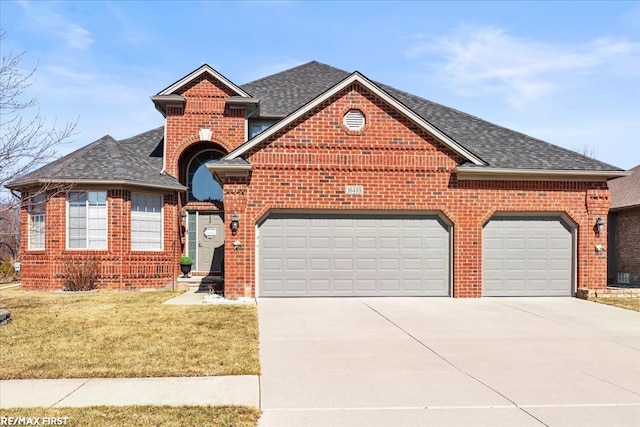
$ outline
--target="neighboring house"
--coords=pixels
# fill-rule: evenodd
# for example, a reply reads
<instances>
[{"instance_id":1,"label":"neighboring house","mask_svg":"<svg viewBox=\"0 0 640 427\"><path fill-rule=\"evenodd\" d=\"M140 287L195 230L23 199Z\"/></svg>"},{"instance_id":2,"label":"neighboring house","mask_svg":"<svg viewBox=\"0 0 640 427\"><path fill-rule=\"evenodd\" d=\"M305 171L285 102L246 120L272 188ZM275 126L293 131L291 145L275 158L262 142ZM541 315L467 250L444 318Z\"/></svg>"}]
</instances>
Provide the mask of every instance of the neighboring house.
<instances>
[{"instance_id":1,"label":"neighboring house","mask_svg":"<svg viewBox=\"0 0 640 427\"><path fill-rule=\"evenodd\" d=\"M357 296L366 295L470 297L528 295L573 295L607 287L607 252L594 249L606 241L606 223L601 234L595 226L597 218L606 219L610 204L607 180L626 175L620 169L368 79L358 72L349 73L317 62L312 62L239 86L205 64L150 98L166 120L164 126L119 142L107 136L9 184L22 193L26 203L22 213L23 233L22 282L25 289L60 289L64 264L95 256L101 263L101 286L117 289L173 286L179 273L178 259L183 253L194 259L194 275L224 274L225 296ZM49 191L47 199L37 194L44 184L70 186L62 191Z\"/></svg>"},{"instance_id":2,"label":"neighboring house","mask_svg":"<svg viewBox=\"0 0 640 427\"><path fill-rule=\"evenodd\" d=\"M640 164L629 171L631 175L609 181L609 186L611 194L611 205L608 217L609 227L608 242L609 252L609 283L623 283L640 284Z\"/></svg>"}]
</instances>

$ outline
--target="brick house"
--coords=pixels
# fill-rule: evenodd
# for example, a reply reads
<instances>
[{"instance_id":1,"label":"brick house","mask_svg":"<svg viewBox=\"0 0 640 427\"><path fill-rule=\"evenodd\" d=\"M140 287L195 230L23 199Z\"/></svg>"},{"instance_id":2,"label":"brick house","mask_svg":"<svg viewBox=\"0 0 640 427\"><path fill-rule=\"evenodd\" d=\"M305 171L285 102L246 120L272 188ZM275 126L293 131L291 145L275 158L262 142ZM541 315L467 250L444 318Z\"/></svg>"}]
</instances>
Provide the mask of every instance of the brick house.
<instances>
[{"instance_id":1,"label":"brick house","mask_svg":"<svg viewBox=\"0 0 640 427\"><path fill-rule=\"evenodd\" d=\"M608 241L609 253L609 283L626 283L640 285L640 164L629 171L631 175L609 181L611 196L611 204L608 218L609 228Z\"/></svg>"},{"instance_id":2,"label":"brick house","mask_svg":"<svg viewBox=\"0 0 640 427\"><path fill-rule=\"evenodd\" d=\"M525 295L573 295L607 286L607 251L593 249L606 243L606 226L599 233L595 221L606 218L610 203L607 180L626 175L620 169L368 79L358 72L349 73L317 62L312 62L239 86L205 64L150 98L165 119L165 126L119 142L107 136L11 183L9 187L22 192L25 203L22 213L22 276L25 289L59 289L64 264L92 256L99 260L101 285L113 289L175 287L181 254L195 259L194 275L223 274L226 296L348 296L381 295L470 297ZM48 197L39 194L46 184Z\"/></svg>"}]
</instances>

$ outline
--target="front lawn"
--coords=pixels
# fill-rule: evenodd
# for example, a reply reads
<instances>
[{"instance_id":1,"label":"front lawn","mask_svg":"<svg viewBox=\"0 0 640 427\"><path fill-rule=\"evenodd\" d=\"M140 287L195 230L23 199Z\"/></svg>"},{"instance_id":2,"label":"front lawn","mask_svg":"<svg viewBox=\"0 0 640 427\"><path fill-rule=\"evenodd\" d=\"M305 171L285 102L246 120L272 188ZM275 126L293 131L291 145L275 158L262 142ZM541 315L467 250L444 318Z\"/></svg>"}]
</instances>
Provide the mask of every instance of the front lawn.
<instances>
[{"instance_id":1,"label":"front lawn","mask_svg":"<svg viewBox=\"0 0 640 427\"><path fill-rule=\"evenodd\" d=\"M0 379L49 378L196 376L259 374L257 310L255 306L212 305L208 304L193 306L164 305L160 303L180 293L176 292L149 292L127 293L104 292L76 294L32 292L11 289L0 291L0 307L10 311L12 322L0 327L0 359L2 363Z\"/></svg>"},{"instance_id":2,"label":"front lawn","mask_svg":"<svg viewBox=\"0 0 640 427\"><path fill-rule=\"evenodd\" d=\"M48 425L89 426L137 426L141 427L170 426L197 426L201 427L214 426L227 426L231 427L256 426L260 413L258 409L245 407L225 406L216 407L204 406L138 406L118 407L96 406L98 407L74 408L24 408L0 410L0 416L5 417L19 418L24 417L33 419L38 418L39 425L44 425L46 417ZM53 424L50 420L54 420L58 424Z\"/></svg>"},{"instance_id":3,"label":"front lawn","mask_svg":"<svg viewBox=\"0 0 640 427\"><path fill-rule=\"evenodd\" d=\"M589 298L589 300L595 302L614 306L627 309L636 311L640 311L640 298Z\"/></svg>"}]
</instances>

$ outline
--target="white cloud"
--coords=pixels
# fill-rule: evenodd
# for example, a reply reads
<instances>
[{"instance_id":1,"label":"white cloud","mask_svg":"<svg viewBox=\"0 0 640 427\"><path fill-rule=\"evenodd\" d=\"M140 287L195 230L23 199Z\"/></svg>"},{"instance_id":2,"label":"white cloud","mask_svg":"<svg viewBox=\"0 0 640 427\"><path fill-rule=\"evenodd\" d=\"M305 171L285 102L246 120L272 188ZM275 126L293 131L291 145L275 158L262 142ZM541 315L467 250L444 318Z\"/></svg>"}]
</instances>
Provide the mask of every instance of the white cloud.
<instances>
[{"instance_id":1,"label":"white cloud","mask_svg":"<svg viewBox=\"0 0 640 427\"><path fill-rule=\"evenodd\" d=\"M85 29L76 24L71 23L67 23L63 26L65 27L61 33L67 42L70 47L81 49L86 49L90 47L90 45L94 43L94 40L90 37L90 33Z\"/></svg>"},{"instance_id":2,"label":"white cloud","mask_svg":"<svg viewBox=\"0 0 640 427\"><path fill-rule=\"evenodd\" d=\"M54 2L34 2L22 1L18 3L21 5L25 15L25 21L33 30L46 33L59 39L64 41L68 47L75 49L86 50L95 42L89 31L76 23L72 22L61 13L58 9L59 4Z\"/></svg>"},{"instance_id":3,"label":"white cloud","mask_svg":"<svg viewBox=\"0 0 640 427\"><path fill-rule=\"evenodd\" d=\"M575 46L556 44L514 37L508 34L506 30L494 27L483 27L477 28L463 27L457 33L435 39L427 39L415 42L406 49L405 54L409 59L422 59L426 56L440 58L435 75L459 95L470 97L491 94L496 94L504 98L511 106L519 107L554 93L564 87L576 85L576 79L583 78L608 67L615 67L639 56L640 48L639 44L619 39L603 38Z\"/></svg>"}]
</instances>

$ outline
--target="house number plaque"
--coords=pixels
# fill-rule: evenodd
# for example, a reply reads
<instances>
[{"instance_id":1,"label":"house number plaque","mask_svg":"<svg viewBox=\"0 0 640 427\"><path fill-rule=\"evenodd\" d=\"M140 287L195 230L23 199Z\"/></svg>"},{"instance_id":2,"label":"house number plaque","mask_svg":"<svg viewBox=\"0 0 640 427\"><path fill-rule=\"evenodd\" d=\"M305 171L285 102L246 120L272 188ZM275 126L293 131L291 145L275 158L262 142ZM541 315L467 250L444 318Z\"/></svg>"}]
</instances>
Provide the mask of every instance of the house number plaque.
<instances>
[{"instance_id":1,"label":"house number plaque","mask_svg":"<svg viewBox=\"0 0 640 427\"><path fill-rule=\"evenodd\" d=\"M364 190L362 185L346 185L345 188L345 194L356 195L362 195L364 194Z\"/></svg>"},{"instance_id":2,"label":"house number plaque","mask_svg":"<svg viewBox=\"0 0 640 427\"><path fill-rule=\"evenodd\" d=\"M204 232L205 237L210 238L217 235L217 230L214 228L205 228L203 232Z\"/></svg>"}]
</instances>

